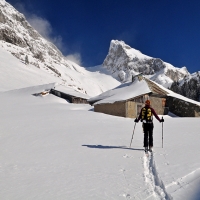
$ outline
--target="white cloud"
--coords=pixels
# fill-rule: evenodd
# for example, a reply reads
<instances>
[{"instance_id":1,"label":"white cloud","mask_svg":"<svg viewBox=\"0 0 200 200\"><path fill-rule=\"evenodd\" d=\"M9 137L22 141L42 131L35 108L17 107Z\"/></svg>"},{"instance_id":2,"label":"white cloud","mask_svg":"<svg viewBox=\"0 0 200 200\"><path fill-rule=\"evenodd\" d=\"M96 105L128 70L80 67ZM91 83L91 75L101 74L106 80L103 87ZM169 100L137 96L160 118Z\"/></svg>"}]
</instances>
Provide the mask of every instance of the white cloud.
<instances>
[{"instance_id":1,"label":"white cloud","mask_svg":"<svg viewBox=\"0 0 200 200\"><path fill-rule=\"evenodd\" d=\"M37 16L33 14L33 15L27 17L28 22L32 25L31 26L35 28L43 37L47 39L51 39L51 36L50 36L52 33L52 28L50 24L47 20Z\"/></svg>"},{"instance_id":2,"label":"white cloud","mask_svg":"<svg viewBox=\"0 0 200 200\"><path fill-rule=\"evenodd\" d=\"M62 37L61 36L57 36L53 38L52 37L51 42L57 46L55 47L57 47L62 51L63 50L64 52L65 47L63 46L65 46L62 40Z\"/></svg>"},{"instance_id":3,"label":"white cloud","mask_svg":"<svg viewBox=\"0 0 200 200\"><path fill-rule=\"evenodd\" d=\"M71 54L66 56L66 60L67 59L74 62L79 65L81 66L82 65L81 62L82 64L81 59L81 55L78 53L74 53L76 54Z\"/></svg>"},{"instance_id":4,"label":"white cloud","mask_svg":"<svg viewBox=\"0 0 200 200\"><path fill-rule=\"evenodd\" d=\"M18 11L24 14L27 20L34 29L43 37L54 44L56 47L62 51L63 51L67 50L64 48L65 46L63 43L62 37L60 35L56 36L55 37L53 29L49 21L46 19L36 15L37 14L32 14L26 11L28 10L25 9L25 5L21 3L16 3L15 6Z\"/></svg>"},{"instance_id":5,"label":"white cloud","mask_svg":"<svg viewBox=\"0 0 200 200\"><path fill-rule=\"evenodd\" d=\"M24 14L27 20L34 29L43 37L54 44L55 46L63 52L67 52L67 45L63 43L63 40L61 36L59 35L55 35L53 28L48 20L39 16L35 15L37 14L32 14L26 11L28 10L25 9L25 5L21 3L16 3L15 6L18 11ZM72 61L79 65L81 65L81 57L80 53L75 53L73 54L67 55L66 58L67 59Z\"/></svg>"},{"instance_id":6,"label":"white cloud","mask_svg":"<svg viewBox=\"0 0 200 200\"><path fill-rule=\"evenodd\" d=\"M27 16L27 20L33 28L39 32L43 37L53 43L56 47L62 51L64 51L64 47L65 45L63 44L62 37L60 35L56 36L53 36L53 29L49 21L45 19L35 15L36 14L32 14Z\"/></svg>"}]
</instances>

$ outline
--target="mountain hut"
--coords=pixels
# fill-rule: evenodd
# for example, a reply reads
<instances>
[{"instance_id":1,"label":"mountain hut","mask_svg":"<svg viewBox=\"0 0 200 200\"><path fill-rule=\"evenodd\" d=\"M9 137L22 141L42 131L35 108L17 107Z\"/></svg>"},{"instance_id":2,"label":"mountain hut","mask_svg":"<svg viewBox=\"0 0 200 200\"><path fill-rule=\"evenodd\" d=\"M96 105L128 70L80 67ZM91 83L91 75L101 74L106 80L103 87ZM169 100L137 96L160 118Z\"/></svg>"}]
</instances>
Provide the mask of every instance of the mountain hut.
<instances>
[{"instance_id":1,"label":"mountain hut","mask_svg":"<svg viewBox=\"0 0 200 200\"><path fill-rule=\"evenodd\" d=\"M88 100L91 105L94 105L94 111L112 115L131 118L135 118L138 116L141 109L147 99L151 101L152 106L159 115L163 115L168 113L168 109L166 104L167 92L161 88L156 84L148 79L145 78L141 79L141 75L136 81L132 82L127 83L123 84L118 87L104 93L96 97L92 98Z\"/></svg>"},{"instance_id":2,"label":"mountain hut","mask_svg":"<svg viewBox=\"0 0 200 200\"><path fill-rule=\"evenodd\" d=\"M89 96L78 92L70 88L67 88L63 86L59 86L55 87L56 88L50 90L50 93L56 96L64 99L71 103L80 104L88 104L88 102Z\"/></svg>"}]
</instances>

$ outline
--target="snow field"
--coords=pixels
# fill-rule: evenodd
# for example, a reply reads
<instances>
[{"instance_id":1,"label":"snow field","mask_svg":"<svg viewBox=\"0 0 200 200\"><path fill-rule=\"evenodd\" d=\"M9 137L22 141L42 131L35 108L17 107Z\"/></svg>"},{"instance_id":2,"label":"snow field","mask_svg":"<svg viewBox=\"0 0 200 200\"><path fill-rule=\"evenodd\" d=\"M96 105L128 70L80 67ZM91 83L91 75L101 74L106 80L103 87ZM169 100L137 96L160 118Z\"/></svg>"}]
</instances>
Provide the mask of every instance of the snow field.
<instances>
[{"instance_id":1,"label":"snow field","mask_svg":"<svg viewBox=\"0 0 200 200\"><path fill-rule=\"evenodd\" d=\"M198 156L199 150L199 118L173 118L169 116L164 116L164 148L162 148L162 126L156 119L154 123L154 154L148 158L144 155L143 146L142 124L137 122L131 148L129 148L134 126L134 120L120 117L111 116L99 113L94 113L93 108L89 105L80 105L70 104L63 100L52 95L48 95L44 97L36 97L31 95L41 90L45 86L37 86L23 89L0 93L0 114L1 118L0 135L0 197L3 199L10 199L14 200L23 199L62 200L69 199L101 200L136 199L140 200L149 199L192 199L196 200L199 196L198 186L200 182L200 162L194 154Z\"/></svg>"}]
</instances>

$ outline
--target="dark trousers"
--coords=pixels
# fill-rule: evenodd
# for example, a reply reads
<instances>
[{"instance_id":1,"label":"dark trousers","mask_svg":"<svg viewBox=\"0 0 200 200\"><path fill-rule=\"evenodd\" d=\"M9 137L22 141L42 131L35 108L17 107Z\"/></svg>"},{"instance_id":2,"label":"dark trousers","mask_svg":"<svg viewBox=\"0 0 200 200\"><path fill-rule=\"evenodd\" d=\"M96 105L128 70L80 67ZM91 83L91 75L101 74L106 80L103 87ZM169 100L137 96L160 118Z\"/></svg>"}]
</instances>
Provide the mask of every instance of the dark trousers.
<instances>
[{"instance_id":1,"label":"dark trousers","mask_svg":"<svg viewBox=\"0 0 200 200\"><path fill-rule=\"evenodd\" d=\"M154 128L153 123L143 123L144 138L144 147L148 147L152 146L153 148L153 126Z\"/></svg>"}]
</instances>

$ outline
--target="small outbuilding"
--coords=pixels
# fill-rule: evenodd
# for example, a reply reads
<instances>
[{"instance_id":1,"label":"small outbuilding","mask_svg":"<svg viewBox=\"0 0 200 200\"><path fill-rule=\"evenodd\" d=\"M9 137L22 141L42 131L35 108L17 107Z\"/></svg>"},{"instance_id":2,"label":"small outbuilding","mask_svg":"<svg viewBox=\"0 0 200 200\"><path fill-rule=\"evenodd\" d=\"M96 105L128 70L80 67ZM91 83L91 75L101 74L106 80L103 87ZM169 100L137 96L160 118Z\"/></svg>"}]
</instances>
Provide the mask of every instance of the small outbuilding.
<instances>
[{"instance_id":1,"label":"small outbuilding","mask_svg":"<svg viewBox=\"0 0 200 200\"><path fill-rule=\"evenodd\" d=\"M88 95L80 93L81 92L78 92L71 88L60 85L58 86L56 86L50 90L50 94L52 94L59 97L64 99L68 101L69 103L82 104L88 104L88 100L90 97Z\"/></svg>"}]
</instances>

